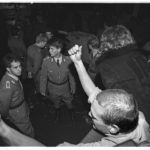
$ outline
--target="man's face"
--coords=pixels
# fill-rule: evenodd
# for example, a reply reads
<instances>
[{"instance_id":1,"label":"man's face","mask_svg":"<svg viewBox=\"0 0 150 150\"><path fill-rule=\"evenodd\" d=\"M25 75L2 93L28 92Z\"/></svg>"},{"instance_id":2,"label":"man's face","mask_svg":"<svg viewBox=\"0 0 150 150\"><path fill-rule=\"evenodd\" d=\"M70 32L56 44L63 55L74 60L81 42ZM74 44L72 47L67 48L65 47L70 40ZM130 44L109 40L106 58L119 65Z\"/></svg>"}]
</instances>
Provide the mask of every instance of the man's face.
<instances>
[{"instance_id":1,"label":"man's face","mask_svg":"<svg viewBox=\"0 0 150 150\"><path fill-rule=\"evenodd\" d=\"M104 108L99 105L97 100L94 100L94 101L91 106L91 112L90 110L89 115L92 119L93 123L93 127L98 130L105 134L109 133L108 127L103 121L101 117L104 112Z\"/></svg>"},{"instance_id":2,"label":"man's face","mask_svg":"<svg viewBox=\"0 0 150 150\"><path fill-rule=\"evenodd\" d=\"M55 57L59 56L60 52L61 52L61 48L57 48L54 46L50 46L49 48L49 52L51 56L51 57Z\"/></svg>"},{"instance_id":3,"label":"man's face","mask_svg":"<svg viewBox=\"0 0 150 150\"><path fill-rule=\"evenodd\" d=\"M41 43L40 41L40 48L43 48L46 44L47 42L46 41L42 41Z\"/></svg>"},{"instance_id":4,"label":"man's face","mask_svg":"<svg viewBox=\"0 0 150 150\"><path fill-rule=\"evenodd\" d=\"M11 64L11 67L6 69L9 70L7 71L11 74L15 76L20 76L21 74L22 69L21 64L21 63L17 61L18 62L13 61Z\"/></svg>"},{"instance_id":5,"label":"man's face","mask_svg":"<svg viewBox=\"0 0 150 150\"><path fill-rule=\"evenodd\" d=\"M54 36L53 35L51 32L46 32L47 38L50 39Z\"/></svg>"}]
</instances>

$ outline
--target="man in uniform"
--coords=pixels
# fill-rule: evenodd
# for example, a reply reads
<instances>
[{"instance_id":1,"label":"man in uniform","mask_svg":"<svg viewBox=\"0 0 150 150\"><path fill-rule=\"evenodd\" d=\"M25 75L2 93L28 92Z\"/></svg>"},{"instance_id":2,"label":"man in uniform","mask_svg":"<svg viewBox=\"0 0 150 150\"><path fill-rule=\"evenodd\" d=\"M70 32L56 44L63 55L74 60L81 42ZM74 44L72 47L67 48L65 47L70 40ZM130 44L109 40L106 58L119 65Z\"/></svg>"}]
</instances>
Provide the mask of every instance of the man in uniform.
<instances>
[{"instance_id":1,"label":"man in uniform","mask_svg":"<svg viewBox=\"0 0 150 150\"><path fill-rule=\"evenodd\" d=\"M56 122L59 118L60 108L61 101L63 101L71 112L72 115L73 106L72 105L73 94L75 93L75 81L71 73L70 68L71 60L68 56L64 56L61 52L61 51L63 47L62 42L58 39L53 39L53 41L51 41L49 48L49 52L51 56L52 57L46 57L43 61L41 72L40 85L40 93L45 96L47 95L46 91L48 91L48 95L52 102L53 102L54 106L56 109Z\"/></svg>"},{"instance_id":2,"label":"man in uniform","mask_svg":"<svg viewBox=\"0 0 150 150\"><path fill-rule=\"evenodd\" d=\"M2 79L0 83L0 113L3 117L14 125L18 130L27 135L33 137L34 135L34 131L31 122L29 118L29 109L24 99L23 87L18 77L19 76L21 75L21 71L22 71L20 60L14 55L13 54L9 54L4 58L4 62L6 67L6 72Z\"/></svg>"},{"instance_id":3,"label":"man in uniform","mask_svg":"<svg viewBox=\"0 0 150 150\"><path fill-rule=\"evenodd\" d=\"M29 78L33 78L35 85L36 89L36 93L39 93L39 85L40 75L40 71L43 59L42 52L42 47L43 49L46 44L47 40L47 38L45 34L39 34L38 36L37 34L36 41L33 45L29 46L28 50L27 51L27 66L28 76Z\"/></svg>"}]
</instances>

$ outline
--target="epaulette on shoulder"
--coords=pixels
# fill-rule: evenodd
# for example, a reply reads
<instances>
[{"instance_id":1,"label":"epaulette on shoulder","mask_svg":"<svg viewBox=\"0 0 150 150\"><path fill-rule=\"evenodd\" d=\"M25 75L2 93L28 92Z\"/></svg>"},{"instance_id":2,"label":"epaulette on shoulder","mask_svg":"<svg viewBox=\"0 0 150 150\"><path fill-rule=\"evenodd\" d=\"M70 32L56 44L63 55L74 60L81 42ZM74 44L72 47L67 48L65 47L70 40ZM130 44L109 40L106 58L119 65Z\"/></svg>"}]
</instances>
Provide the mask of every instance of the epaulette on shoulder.
<instances>
[{"instance_id":1,"label":"epaulette on shoulder","mask_svg":"<svg viewBox=\"0 0 150 150\"><path fill-rule=\"evenodd\" d=\"M65 56L65 59L70 60L70 56Z\"/></svg>"},{"instance_id":2,"label":"epaulette on shoulder","mask_svg":"<svg viewBox=\"0 0 150 150\"><path fill-rule=\"evenodd\" d=\"M64 61L71 62L71 60L70 56L65 56L64 59Z\"/></svg>"},{"instance_id":3,"label":"epaulette on shoulder","mask_svg":"<svg viewBox=\"0 0 150 150\"><path fill-rule=\"evenodd\" d=\"M49 59L51 58L48 56L47 56L42 60L45 61Z\"/></svg>"}]
</instances>

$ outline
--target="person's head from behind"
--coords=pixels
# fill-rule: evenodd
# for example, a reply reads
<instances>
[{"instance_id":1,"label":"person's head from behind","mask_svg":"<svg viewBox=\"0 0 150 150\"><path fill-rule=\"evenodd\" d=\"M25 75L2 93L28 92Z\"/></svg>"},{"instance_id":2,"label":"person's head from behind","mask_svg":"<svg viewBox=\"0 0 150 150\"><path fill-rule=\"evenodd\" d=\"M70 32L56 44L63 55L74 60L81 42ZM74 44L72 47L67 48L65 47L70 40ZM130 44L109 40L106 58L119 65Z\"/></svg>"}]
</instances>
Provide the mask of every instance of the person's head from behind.
<instances>
[{"instance_id":1,"label":"person's head from behind","mask_svg":"<svg viewBox=\"0 0 150 150\"><path fill-rule=\"evenodd\" d=\"M121 48L125 47L129 45L135 44L135 41L132 35L131 34L131 33L125 26L121 25L114 25L116 26L107 27L102 34L100 40L100 48L102 52L104 52L113 50L117 50Z\"/></svg>"},{"instance_id":2,"label":"person's head from behind","mask_svg":"<svg viewBox=\"0 0 150 150\"><path fill-rule=\"evenodd\" d=\"M100 43L98 38L95 37L91 39L88 41L88 46L90 53L92 53L94 57L99 51L99 49Z\"/></svg>"},{"instance_id":3,"label":"person's head from behind","mask_svg":"<svg viewBox=\"0 0 150 150\"><path fill-rule=\"evenodd\" d=\"M89 113L89 114L93 121L93 126L98 130L104 133L105 134L111 134L115 135L119 133L124 133L122 134L128 133L132 131L137 127L138 121L138 109L137 104L134 99L132 95L123 90L119 89L110 89L103 91L97 95L96 100L95 99L91 106L91 110Z\"/></svg>"},{"instance_id":4,"label":"person's head from behind","mask_svg":"<svg viewBox=\"0 0 150 150\"><path fill-rule=\"evenodd\" d=\"M54 40L50 40L48 43L49 47L49 52L52 58L53 57L58 57L62 54L61 53L63 46L63 44L61 40L59 39L52 39Z\"/></svg>"},{"instance_id":5,"label":"person's head from behind","mask_svg":"<svg viewBox=\"0 0 150 150\"><path fill-rule=\"evenodd\" d=\"M7 54L3 59L4 64L6 68L7 72L15 76L20 76L21 74L22 69L21 65L21 61L20 58L18 58L15 54L9 53L11 54Z\"/></svg>"},{"instance_id":6,"label":"person's head from behind","mask_svg":"<svg viewBox=\"0 0 150 150\"><path fill-rule=\"evenodd\" d=\"M40 34L36 36L36 44L41 48L42 48L46 45L47 41L47 37L44 33L40 33Z\"/></svg>"}]
</instances>

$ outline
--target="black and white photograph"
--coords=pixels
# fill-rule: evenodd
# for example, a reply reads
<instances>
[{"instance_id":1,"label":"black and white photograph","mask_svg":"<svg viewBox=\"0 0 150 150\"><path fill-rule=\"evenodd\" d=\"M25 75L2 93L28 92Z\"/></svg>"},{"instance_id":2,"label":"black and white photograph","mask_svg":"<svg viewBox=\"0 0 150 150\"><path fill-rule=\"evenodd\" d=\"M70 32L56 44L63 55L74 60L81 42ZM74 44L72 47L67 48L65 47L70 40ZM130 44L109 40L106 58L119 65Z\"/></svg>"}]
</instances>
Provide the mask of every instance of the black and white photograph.
<instances>
[{"instance_id":1,"label":"black and white photograph","mask_svg":"<svg viewBox=\"0 0 150 150\"><path fill-rule=\"evenodd\" d=\"M0 2L0 147L64 147L150 147L150 40L150 2L122 1L61 1L18 1Z\"/></svg>"}]
</instances>

